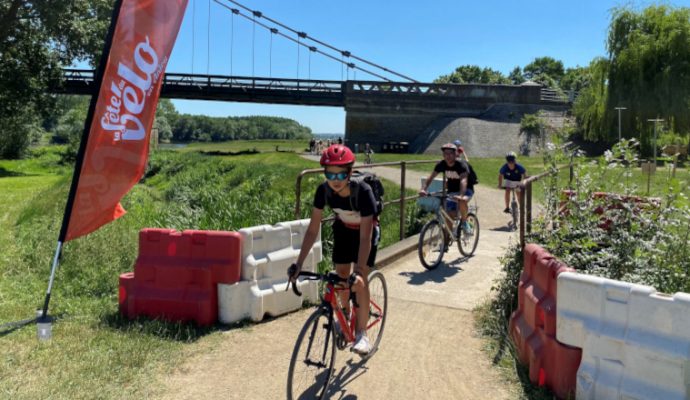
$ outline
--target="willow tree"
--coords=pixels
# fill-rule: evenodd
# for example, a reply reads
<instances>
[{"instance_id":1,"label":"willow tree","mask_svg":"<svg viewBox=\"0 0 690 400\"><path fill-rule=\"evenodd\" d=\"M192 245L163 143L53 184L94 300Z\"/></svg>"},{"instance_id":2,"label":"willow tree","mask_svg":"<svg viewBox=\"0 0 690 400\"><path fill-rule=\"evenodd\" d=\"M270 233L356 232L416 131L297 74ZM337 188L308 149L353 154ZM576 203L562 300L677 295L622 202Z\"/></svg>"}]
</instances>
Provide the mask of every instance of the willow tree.
<instances>
[{"instance_id":1,"label":"willow tree","mask_svg":"<svg viewBox=\"0 0 690 400\"><path fill-rule=\"evenodd\" d=\"M609 71L609 61L604 58L595 58L586 70L586 75L583 79L587 84L580 90L578 96L573 106L573 111L577 118L579 126L583 132L586 139L594 141L606 140L609 127L611 120L611 114L608 108L608 89L607 82Z\"/></svg>"},{"instance_id":2,"label":"willow tree","mask_svg":"<svg viewBox=\"0 0 690 400\"><path fill-rule=\"evenodd\" d=\"M610 117L616 106L628 107L622 114L622 130L626 136L636 136L636 132L646 133L643 139L648 138L653 126L646 120L659 117L665 119L667 128L685 135L690 131L690 8L661 5L648 7L640 12L624 7L614 9L608 35L607 48L609 55L608 80L608 95L606 111L602 117L602 125L608 125L608 129L599 132L610 138L617 136L617 118Z\"/></svg>"}]
</instances>

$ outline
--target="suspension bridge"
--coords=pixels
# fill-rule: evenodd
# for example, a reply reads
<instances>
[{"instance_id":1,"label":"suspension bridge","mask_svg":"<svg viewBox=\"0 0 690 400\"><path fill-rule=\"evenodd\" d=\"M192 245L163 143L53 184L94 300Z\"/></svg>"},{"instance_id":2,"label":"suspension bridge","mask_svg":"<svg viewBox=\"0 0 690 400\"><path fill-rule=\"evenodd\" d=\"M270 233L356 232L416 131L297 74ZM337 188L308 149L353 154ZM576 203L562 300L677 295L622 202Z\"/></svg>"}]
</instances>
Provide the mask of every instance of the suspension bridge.
<instances>
[{"instance_id":1,"label":"suspension bridge","mask_svg":"<svg viewBox=\"0 0 690 400\"><path fill-rule=\"evenodd\" d=\"M370 142L376 149L391 140L411 142L410 149L415 152L424 151L434 141L432 136L439 133L437 127L452 125L450 118L496 118L496 110L500 108L505 115L520 115L545 109L560 112L569 108L572 100L554 91L535 84L517 85L454 84L421 83L410 77L321 40L270 17L258 10L253 10L234 0L213 0L220 10L228 14L231 22L229 46L230 58L230 75L211 74L209 69L211 50L211 0L208 0L207 43L206 74L194 73L195 41L193 37L191 52L191 73L166 73L161 88L161 97L181 99L342 107L346 110L345 136L351 143ZM296 45L296 77L290 78L234 75L235 19L247 20L252 26L251 71L255 71L256 28L267 30L269 37L268 75L273 75L273 37L283 39ZM52 90L56 93L86 95L94 94L94 71L83 69L63 69L63 82ZM341 79L311 79L312 53L340 65ZM307 79L300 78L301 63L305 61L301 53L307 50ZM191 3L188 12L192 12L192 35L195 35L196 2ZM371 80L356 80L357 72L369 76ZM450 136L459 136L451 131Z\"/></svg>"}]
</instances>

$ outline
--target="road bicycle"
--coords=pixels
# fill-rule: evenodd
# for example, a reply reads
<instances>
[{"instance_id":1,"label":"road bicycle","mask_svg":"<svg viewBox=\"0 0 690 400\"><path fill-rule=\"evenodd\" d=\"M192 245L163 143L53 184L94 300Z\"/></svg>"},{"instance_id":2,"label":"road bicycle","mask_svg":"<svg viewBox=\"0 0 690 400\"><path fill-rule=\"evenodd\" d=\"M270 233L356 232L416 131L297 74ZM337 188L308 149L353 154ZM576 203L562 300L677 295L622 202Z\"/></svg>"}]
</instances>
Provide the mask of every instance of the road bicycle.
<instances>
[{"instance_id":1,"label":"road bicycle","mask_svg":"<svg viewBox=\"0 0 690 400\"><path fill-rule=\"evenodd\" d=\"M324 274L302 271L298 275L307 280L316 280L326 283L321 303L306 321L297 338L291 358L288 372L287 389L288 399L324 399L333 374L336 349L343 350L355 342L355 330L356 312L359 307L351 290L354 281L354 274L347 278L342 278L333 272ZM370 293L369 320L366 329L371 345L371 351L361 358L368 360L377 352L384 330L387 312L387 284L381 271L372 271L368 276L368 284ZM339 294L344 291L349 292L350 312L347 316L345 306L341 301ZM294 282L291 287L296 295L302 296ZM289 281L286 290L291 286Z\"/></svg>"},{"instance_id":2,"label":"road bicycle","mask_svg":"<svg viewBox=\"0 0 690 400\"><path fill-rule=\"evenodd\" d=\"M420 261L424 267L431 270L436 268L441 262L444 254L452 242L456 241L461 254L467 257L472 256L477 247L479 236L480 227L477 215L477 209L476 200L469 208L466 222L468 223L469 229L465 232L462 228L459 219L450 216L440 204L445 204L445 200L448 196L440 192L435 193L431 193L427 196L437 199L432 207L436 217L427 222L421 229L418 247L418 253ZM448 226L453 226L452 231Z\"/></svg>"}]
</instances>

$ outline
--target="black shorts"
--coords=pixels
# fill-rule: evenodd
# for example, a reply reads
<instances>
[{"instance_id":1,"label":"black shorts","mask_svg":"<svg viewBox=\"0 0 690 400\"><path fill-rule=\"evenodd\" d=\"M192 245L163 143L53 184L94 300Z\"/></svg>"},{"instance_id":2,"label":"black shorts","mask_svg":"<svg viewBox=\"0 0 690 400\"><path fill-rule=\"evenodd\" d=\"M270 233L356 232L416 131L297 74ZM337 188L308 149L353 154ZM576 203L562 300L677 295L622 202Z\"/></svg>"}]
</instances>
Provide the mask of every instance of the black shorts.
<instances>
[{"instance_id":1,"label":"black shorts","mask_svg":"<svg viewBox=\"0 0 690 400\"><path fill-rule=\"evenodd\" d=\"M340 220L336 220L333 225L333 237L334 244L333 248L332 261L336 264L356 263L359 254L360 232L358 229L351 229L345 226ZM380 227L376 223L372 235L372 244L370 253L367 261L367 265L372 268L375 264L375 260L380 237Z\"/></svg>"}]
</instances>

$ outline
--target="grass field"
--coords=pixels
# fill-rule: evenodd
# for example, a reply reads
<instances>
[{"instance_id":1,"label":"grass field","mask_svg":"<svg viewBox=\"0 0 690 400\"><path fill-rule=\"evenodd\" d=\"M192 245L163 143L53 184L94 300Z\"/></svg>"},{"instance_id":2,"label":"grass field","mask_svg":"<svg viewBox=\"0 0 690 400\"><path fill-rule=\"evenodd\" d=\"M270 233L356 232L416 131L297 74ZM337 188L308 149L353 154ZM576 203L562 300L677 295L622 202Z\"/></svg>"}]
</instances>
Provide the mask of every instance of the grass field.
<instances>
[{"instance_id":1,"label":"grass field","mask_svg":"<svg viewBox=\"0 0 690 400\"><path fill-rule=\"evenodd\" d=\"M289 143L271 141L267 143L237 143L185 148L180 151L157 151L151 154L145 178L122 199L127 215L87 236L66 244L56 280L50 312L57 320L53 327L53 339L46 343L37 342L35 324L16 330L0 330L0 345L4 349L0 358L0 398L120 398L145 397L156 392L156 377L163 376L184 357L221 338L222 326L198 329L192 325L145 320L126 321L120 318L117 309L118 274L132 270L137 252L138 231L145 227L166 227L178 229L212 229L231 230L294 219L295 180L300 171L318 166L292 152L275 152L275 145L290 148ZM42 303L68 190L71 168L60 164L60 148L46 148L36 152L36 157L18 161L0 161L0 204L4 204L0 220L0 324L32 317ZM398 241L397 206L387 206L382 217L383 235L382 246ZM323 178L320 174L305 177L303 184L302 217L308 216L314 191ZM408 219L414 224L414 204L409 204ZM396 186L384 181L388 192L397 192ZM329 226L324 226L324 240L329 241ZM261 149L257 154L244 149ZM223 155L224 151L242 155Z\"/></svg>"},{"instance_id":2,"label":"grass field","mask_svg":"<svg viewBox=\"0 0 690 400\"><path fill-rule=\"evenodd\" d=\"M117 314L118 274L132 270L137 252L138 231L145 227L166 227L178 229L212 229L231 230L294 219L295 179L301 170L319 166L296 155L307 143L283 141L252 141L215 144L194 144L175 150L153 151L144 179L121 200L128 212L126 216L81 239L66 244L57 277L50 313L58 318L53 328L54 339L46 343L37 342L34 324L21 329L0 331L0 398L107 398L144 397L155 394L157 377L162 376L187 355L205 349L216 340L221 340L221 326L201 330L191 325L145 320L126 321ZM60 147L46 147L34 151L34 157L17 161L0 161L0 290L0 324L31 317L42 303L73 167L60 164ZM482 184L494 186L502 159L471 159ZM396 206L387 206L382 217L384 229L382 247L398 241L398 212ZM308 217L314 189L324 178L318 174L304 177L301 217ZM437 160L436 156L376 154L374 162L424 159ZM408 202L406 229L408 235L420 228L413 202ZM532 174L544 170L538 157L520 159ZM429 173L432 163L410 167ZM680 170L678 175L687 187L688 170ZM398 187L384 181L388 193L397 193ZM618 177L613 170L609 180L614 188ZM664 185L659 178L652 190L660 190ZM324 228L324 241L329 241L328 228ZM632 179L641 180L642 176L635 173Z\"/></svg>"}]
</instances>

